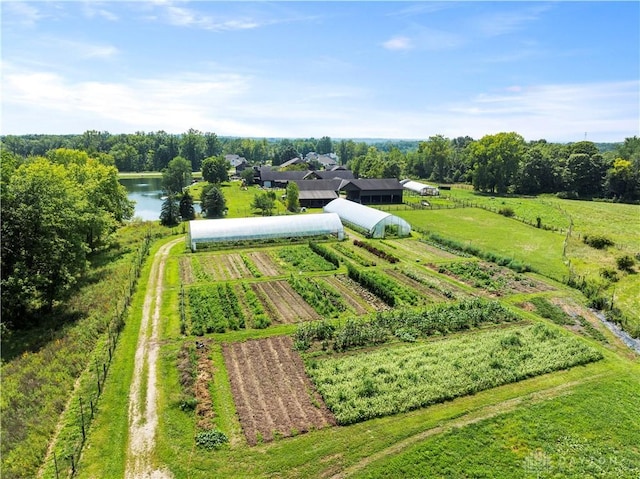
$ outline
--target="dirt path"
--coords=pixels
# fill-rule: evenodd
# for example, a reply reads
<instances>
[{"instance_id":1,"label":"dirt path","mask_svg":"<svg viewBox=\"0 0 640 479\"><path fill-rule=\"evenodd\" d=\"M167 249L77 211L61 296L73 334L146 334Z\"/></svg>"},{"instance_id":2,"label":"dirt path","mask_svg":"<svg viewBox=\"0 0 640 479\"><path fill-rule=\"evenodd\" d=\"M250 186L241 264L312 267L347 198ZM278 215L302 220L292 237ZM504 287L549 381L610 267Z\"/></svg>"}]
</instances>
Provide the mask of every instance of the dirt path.
<instances>
[{"instance_id":1,"label":"dirt path","mask_svg":"<svg viewBox=\"0 0 640 479\"><path fill-rule=\"evenodd\" d=\"M152 460L158 418L157 411L157 393L156 386L160 313L162 301L164 270L167 257L171 248L184 240L180 238L162 246L154 256L145 297L134 363L134 373L129 394L129 439L125 479L165 479L173 477L167 470L154 470Z\"/></svg>"},{"instance_id":2,"label":"dirt path","mask_svg":"<svg viewBox=\"0 0 640 479\"><path fill-rule=\"evenodd\" d=\"M570 393L573 388L581 384L603 376L604 373L584 379L566 383L561 385L504 401L493 405L487 406L439 426L421 432L367 457L334 475L326 474L321 474L321 477L330 477L330 479L344 479L365 468L372 463L383 458L396 455L410 447L432 436L443 433L501 415L512 411L524 403L532 404Z\"/></svg>"}]
</instances>

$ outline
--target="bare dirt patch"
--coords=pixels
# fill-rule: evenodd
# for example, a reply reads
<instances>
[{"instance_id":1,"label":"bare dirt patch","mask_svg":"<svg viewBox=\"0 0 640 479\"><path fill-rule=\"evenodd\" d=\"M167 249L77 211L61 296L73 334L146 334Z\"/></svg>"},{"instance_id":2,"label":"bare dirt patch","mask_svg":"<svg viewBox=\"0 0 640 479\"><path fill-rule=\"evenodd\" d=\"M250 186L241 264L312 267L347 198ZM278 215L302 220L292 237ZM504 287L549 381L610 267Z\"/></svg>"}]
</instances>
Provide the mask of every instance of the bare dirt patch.
<instances>
[{"instance_id":1,"label":"bare dirt patch","mask_svg":"<svg viewBox=\"0 0 640 479\"><path fill-rule=\"evenodd\" d=\"M184 284L191 284L195 282L195 278L192 267L191 262L191 258L187 256L181 256L179 262L179 266L181 282Z\"/></svg>"},{"instance_id":2,"label":"bare dirt patch","mask_svg":"<svg viewBox=\"0 0 640 479\"><path fill-rule=\"evenodd\" d=\"M273 276L277 276L281 274L280 270L276 264L268 253L264 251L257 252L248 253L248 257L252 260L262 275L268 277Z\"/></svg>"},{"instance_id":3,"label":"bare dirt patch","mask_svg":"<svg viewBox=\"0 0 640 479\"><path fill-rule=\"evenodd\" d=\"M287 281L283 280L272 281L253 283L252 287L265 306L265 310L270 312L274 321L285 323L296 323L302 321L309 321L321 319L317 312L299 295L294 291Z\"/></svg>"},{"instance_id":4,"label":"bare dirt patch","mask_svg":"<svg viewBox=\"0 0 640 479\"><path fill-rule=\"evenodd\" d=\"M281 336L266 339L252 340L240 343L223 344L223 353L231 384L232 393L243 431L249 445L254 445L281 437L286 437L329 426L336 424L335 419L324 403L306 375L303 363L298 353L293 350L291 337Z\"/></svg>"},{"instance_id":5,"label":"bare dirt patch","mask_svg":"<svg viewBox=\"0 0 640 479\"><path fill-rule=\"evenodd\" d=\"M222 281L253 277L242 259L241 255L237 253L229 253L225 254L207 255L200 258L204 270L214 281Z\"/></svg>"},{"instance_id":6,"label":"bare dirt patch","mask_svg":"<svg viewBox=\"0 0 640 479\"><path fill-rule=\"evenodd\" d=\"M197 419L197 427L204 430L212 429L214 426L213 420L215 416L213 407L213 403L210 391L209 386L213 379L213 363L209 356L209 351L208 342L198 342L197 350L197 375L195 385L195 396L197 401L195 410Z\"/></svg>"},{"instance_id":7,"label":"bare dirt patch","mask_svg":"<svg viewBox=\"0 0 640 479\"><path fill-rule=\"evenodd\" d=\"M367 304L365 300L361 297L353 290L347 287L345 283L334 276L323 278L323 279L337 290L350 308L355 314L360 315L366 314L371 311L361 303Z\"/></svg>"},{"instance_id":8,"label":"bare dirt patch","mask_svg":"<svg viewBox=\"0 0 640 479\"><path fill-rule=\"evenodd\" d=\"M350 278L346 275L336 275L335 278L347 288L352 291L365 301L368 306L375 311L381 311L391 309L388 305L375 295L367 290L358 283Z\"/></svg>"}]
</instances>

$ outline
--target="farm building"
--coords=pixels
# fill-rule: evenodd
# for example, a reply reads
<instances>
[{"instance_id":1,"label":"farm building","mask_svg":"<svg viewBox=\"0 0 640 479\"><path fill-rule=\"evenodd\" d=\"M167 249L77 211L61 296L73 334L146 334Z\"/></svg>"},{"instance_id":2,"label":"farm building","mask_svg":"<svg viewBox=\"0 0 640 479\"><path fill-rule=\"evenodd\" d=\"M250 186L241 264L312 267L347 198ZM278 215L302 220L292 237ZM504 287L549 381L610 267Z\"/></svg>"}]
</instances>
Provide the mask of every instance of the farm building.
<instances>
[{"instance_id":1,"label":"farm building","mask_svg":"<svg viewBox=\"0 0 640 479\"><path fill-rule=\"evenodd\" d=\"M439 196L439 190L437 187L411 180L407 179L400 182L405 190L411 191L416 193L422 196Z\"/></svg>"},{"instance_id":2,"label":"farm building","mask_svg":"<svg viewBox=\"0 0 640 479\"><path fill-rule=\"evenodd\" d=\"M371 208L355 202L340 198L332 201L323 208L325 212L338 214L341 220L348 225L364 231L371 237L376 238L384 238L387 227L396 228L398 236L408 236L411 232L411 225L401 218L386 212Z\"/></svg>"},{"instance_id":3,"label":"farm building","mask_svg":"<svg viewBox=\"0 0 640 479\"><path fill-rule=\"evenodd\" d=\"M344 229L338 214L324 213L318 214L294 215L247 218L237 218L202 220L190 221L187 238L192 251L196 251L197 243L213 243L295 237L310 237L331 234L335 235L340 239L344 239Z\"/></svg>"},{"instance_id":4,"label":"farm building","mask_svg":"<svg viewBox=\"0 0 640 479\"><path fill-rule=\"evenodd\" d=\"M344 191L348 199L363 204L391 204L402 203L403 199L403 187L396 178L389 178L385 179L362 179L344 180L339 191Z\"/></svg>"}]
</instances>

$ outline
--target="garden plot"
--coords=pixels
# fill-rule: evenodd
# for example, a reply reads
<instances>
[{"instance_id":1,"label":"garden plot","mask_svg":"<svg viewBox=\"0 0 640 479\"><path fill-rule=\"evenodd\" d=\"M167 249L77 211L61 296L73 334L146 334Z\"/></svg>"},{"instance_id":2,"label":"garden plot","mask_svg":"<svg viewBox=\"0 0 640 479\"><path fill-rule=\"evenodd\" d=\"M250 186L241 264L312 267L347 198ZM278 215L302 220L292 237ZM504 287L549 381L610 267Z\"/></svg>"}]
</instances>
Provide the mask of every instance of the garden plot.
<instances>
[{"instance_id":1,"label":"garden plot","mask_svg":"<svg viewBox=\"0 0 640 479\"><path fill-rule=\"evenodd\" d=\"M395 269L386 269L385 273L406 286L418 291L424 297L427 302L435 302L451 300L457 297L463 297L462 293L452 291L450 286L446 287L442 287L435 281L427 278L412 271L405 269L402 272Z\"/></svg>"},{"instance_id":2,"label":"garden plot","mask_svg":"<svg viewBox=\"0 0 640 479\"><path fill-rule=\"evenodd\" d=\"M576 338L543 324L477 332L445 340L384 347L370 352L325 359L308 359L307 370L318 390L340 424L348 424L407 411L543 374L599 360L602 354Z\"/></svg>"},{"instance_id":3,"label":"garden plot","mask_svg":"<svg viewBox=\"0 0 640 479\"><path fill-rule=\"evenodd\" d=\"M449 260L459 258L459 256L432 245L421 241L405 239L406 240L385 240L385 242L403 252L412 260L435 261Z\"/></svg>"},{"instance_id":4,"label":"garden plot","mask_svg":"<svg viewBox=\"0 0 640 479\"><path fill-rule=\"evenodd\" d=\"M295 292L286 280L284 280L252 283L251 287L257 295L274 321L282 323L296 323L302 321L308 321L321 319L319 315L300 295Z\"/></svg>"},{"instance_id":5,"label":"garden plot","mask_svg":"<svg viewBox=\"0 0 640 479\"><path fill-rule=\"evenodd\" d=\"M497 296L501 296L505 294L528 293L536 293L546 291L555 290L550 285L520 273L517 273L507 268L490 263L478 261L463 261L437 265L431 264L427 265L440 273L446 274L474 287L484 289L493 295Z\"/></svg>"},{"instance_id":6,"label":"garden plot","mask_svg":"<svg viewBox=\"0 0 640 479\"><path fill-rule=\"evenodd\" d=\"M280 437L286 437L336 424L335 419L313 387L305 373L303 363L299 355L292 348L291 337L274 337L269 339L251 340L240 343L223 344L223 354L231 385L232 393L239 419L248 444L253 445Z\"/></svg>"},{"instance_id":7,"label":"garden plot","mask_svg":"<svg viewBox=\"0 0 640 479\"><path fill-rule=\"evenodd\" d=\"M243 278L248 278L253 276L251 272L247 267L243 260L241 255L237 253L231 253L229 254L221 254L200 256L199 259L202 265L204 271L213 281L222 281L233 280Z\"/></svg>"},{"instance_id":8,"label":"garden plot","mask_svg":"<svg viewBox=\"0 0 640 479\"><path fill-rule=\"evenodd\" d=\"M265 251L258 251L254 252L251 252L246 255L255 265L257 269L261 275L269 277L273 276L277 276L281 274L279 267L275 263L269 254Z\"/></svg>"}]
</instances>

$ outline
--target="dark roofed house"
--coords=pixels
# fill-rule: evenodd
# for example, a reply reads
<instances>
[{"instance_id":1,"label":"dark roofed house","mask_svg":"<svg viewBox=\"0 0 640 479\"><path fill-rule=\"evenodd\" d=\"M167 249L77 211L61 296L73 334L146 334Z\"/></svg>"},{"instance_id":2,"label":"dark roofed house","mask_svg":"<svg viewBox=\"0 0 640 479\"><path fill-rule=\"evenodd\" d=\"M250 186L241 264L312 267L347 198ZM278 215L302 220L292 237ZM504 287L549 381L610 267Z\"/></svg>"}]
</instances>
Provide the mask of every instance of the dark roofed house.
<instances>
[{"instance_id":1,"label":"dark roofed house","mask_svg":"<svg viewBox=\"0 0 640 479\"><path fill-rule=\"evenodd\" d=\"M301 207L314 208L323 207L334 199L338 198L338 191L342 181L341 179L324 180L306 179L301 180L295 180L299 191L299 201Z\"/></svg>"},{"instance_id":2,"label":"dark roofed house","mask_svg":"<svg viewBox=\"0 0 640 479\"><path fill-rule=\"evenodd\" d=\"M300 158L296 157L283 163L279 165L279 168L284 168L295 165L306 163L306 161Z\"/></svg>"},{"instance_id":3,"label":"dark roofed house","mask_svg":"<svg viewBox=\"0 0 640 479\"><path fill-rule=\"evenodd\" d=\"M390 179L363 179L343 180L339 191L345 191L347 199L356 202L363 204L393 204L402 203L403 199L403 187L397 179L394 178Z\"/></svg>"},{"instance_id":4,"label":"dark roofed house","mask_svg":"<svg viewBox=\"0 0 640 479\"><path fill-rule=\"evenodd\" d=\"M355 179L352 171L344 169L338 170L316 171L309 171L305 179L317 179L322 180L339 178L340 179Z\"/></svg>"},{"instance_id":5,"label":"dark roofed house","mask_svg":"<svg viewBox=\"0 0 640 479\"><path fill-rule=\"evenodd\" d=\"M259 184L266 188L285 188L289 181L301 180L308 174L308 170L300 171L281 171L275 170L268 166L260 167L259 173L260 177Z\"/></svg>"}]
</instances>

